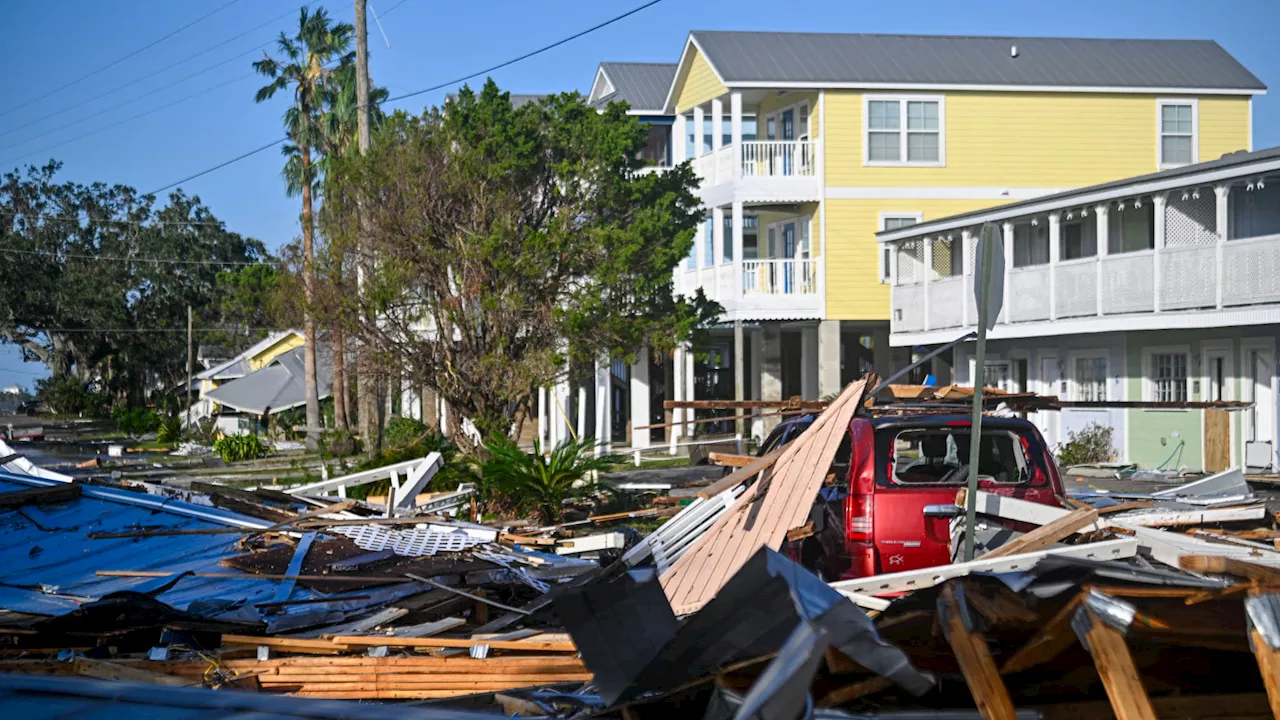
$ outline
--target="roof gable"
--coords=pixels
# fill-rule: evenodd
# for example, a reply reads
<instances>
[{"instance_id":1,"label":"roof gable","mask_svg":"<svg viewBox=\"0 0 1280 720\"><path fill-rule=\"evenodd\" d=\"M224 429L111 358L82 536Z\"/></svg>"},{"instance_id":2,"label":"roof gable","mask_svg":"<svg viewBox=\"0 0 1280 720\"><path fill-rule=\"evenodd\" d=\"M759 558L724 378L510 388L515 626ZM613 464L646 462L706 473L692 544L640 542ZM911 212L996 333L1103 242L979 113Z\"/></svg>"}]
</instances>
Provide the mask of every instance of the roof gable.
<instances>
[{"instance_id":1,"label":"roof gable","mask_svg":"<svg viewBox=\"0 0 1280 720\"><path fill-rule=\"evenodd\" d=\"M609 102L621 101L630 104L632 114L662 114L667 96L676 72L676 63L605 62L600 64L588 101L594 107L601 107Z\"/></svg>"},{"instance_id":2,"label":"roof gable","mask_svg":"<svg viewBox=\"0 0 1280 720\"><path fill-rule=\"evenodd\" d=\"M689 39L705 56L726 86L909 86L918 85L987 88L1111 91L1164 90L1190 90L1244 94L1264 92L1265 85L1214 41L1016 37L938 36L769 32L694 31Z\"/></svg>"}]
</instances>

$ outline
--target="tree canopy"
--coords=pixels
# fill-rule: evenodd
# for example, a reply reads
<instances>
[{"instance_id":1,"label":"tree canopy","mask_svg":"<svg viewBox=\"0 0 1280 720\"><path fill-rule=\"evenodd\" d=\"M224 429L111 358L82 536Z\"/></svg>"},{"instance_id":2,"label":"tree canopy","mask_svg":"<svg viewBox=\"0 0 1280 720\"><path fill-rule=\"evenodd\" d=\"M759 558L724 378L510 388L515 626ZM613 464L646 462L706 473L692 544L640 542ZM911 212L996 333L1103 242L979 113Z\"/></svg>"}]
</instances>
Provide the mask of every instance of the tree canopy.
<instances>
[{"instance_id":1,"label":"tree canopy","mask_svg":"<svg viewBox=\"0 0 1280 720\"><path fill-rule=\"evenodd\" d=\"M18 345L26 359L45 363L53 375L106 380L109 389L138 398L159 384L177 383L186 373L186 315L189 304L194 309L197 327L256 326L267 319L261 314L241 316L236 309L222 306L219 273L269 259L261 242L229 231L198 198L174 191L162 207L128 186L58 182L58 162L0 175L0 254L5 255L6 273L0 273L0 341Z\"/></svg>"},{"instance_id":2,"label":"tree canopy","mask_svg":"<svg viewBox=\"0 0 1280 720\"><path fill-rule=\"evenodd\" d=\"M598 112L574 92L515 107L491 80L478 94L465 87L444 109L413 117L398 113L385 121L368 156L340 158L332 167L322 224L330 238L365 256L364 292L351 298L363 305L346 316L365 319L356 330L387 365L407 372L413 382L436 389L459 414L472 420L482 434L507 433L535 387L553 382L568 366L585 373L603 356L632 357L643 345L660 351L682 341L719 310L703 298L675 297L671 272L689 253L702 212L693 191L697 182L687 164L661 174L638 173L647 130L618 103ZM357 201L365 214L368 241L359 247L354 236Z\"/></svg>"}]
</instances>

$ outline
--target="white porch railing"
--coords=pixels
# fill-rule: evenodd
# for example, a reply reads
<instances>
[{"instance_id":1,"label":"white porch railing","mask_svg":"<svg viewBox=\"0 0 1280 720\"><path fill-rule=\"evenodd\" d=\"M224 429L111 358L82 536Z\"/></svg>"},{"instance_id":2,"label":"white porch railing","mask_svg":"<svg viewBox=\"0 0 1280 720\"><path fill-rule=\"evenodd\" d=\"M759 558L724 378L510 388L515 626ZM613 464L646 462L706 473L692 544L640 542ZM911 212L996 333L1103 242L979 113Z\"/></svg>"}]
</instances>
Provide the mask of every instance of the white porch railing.
<instances>
[{"instance_id":1,"label":"white porch railing","mask_svg":"<svg viewBox=\"0 0 1280 720\"><path fill-rule=\"evenodd\" d=\"M1053 300L1057 317L1062 318L1092 316L1097 315L1097 262L1094 257L1061 262L1057 267L1056 283Z\"/></svg>"},{"instance_id":2,"label":"white porch railing","mask_svg":"<svg viewBox=\"0 0 1280 720\"><path fill-rule=\"evenodd\" d=\"M695 173L698 177L705 178L711 183L715 183L714 169L715 171L715 157L711 154L703 154L693 159L692 166Z\"/></svg>"},{"instance_id":3,"label":"white porch railing","mask_svg":"<svg viewBox=\"0 0 1280 720\"><path fill-rule=\"evenodd\" d=\"M717 182L726 182L732 179L732 175L734 158L734 148L730 145L726 145L713 152Z\"/></svg>"},{"instance_id":4,"label":"white porch railing","mask_svg":"<svg viewBox=\"0 0 1280 720\"><path fill-rule=\"evenodd\" d=\"M931 327L938 328L960 327L963 323L964 299L966 288L971 289L971 285L965 282L966 278L959 276L940 278L930 286L929 318Z\"/></svg>"},{"instance_id":5,"label":"white porch railing","mask_svg":"<svg viewBox=\"0 0 1280 720\"><path fill-rule=\"evenodd\" d=\"M1212 307L1216 306L1216 245L1194 245L1167 249L1159 253L1160 271L1160 306L1162 310L1185 310Z\"/></svg>"},{"instance_id":6,"label":"white porch railing","mask_svg":"<svg viewBox=\"0 0 1280 720\"><path fill-rule=\"evenodd\" d=\"M1280 235L1250 239L1229 241L1222 246L1222 272L1217 275L1222 278L1222 304L1232 306L1280 302Z\"/></svg>"},{"instance_id":7,"label":"white porch railing","mask_svg":"<svg viewBox=\"0 0 1280 720\"><path fill-rule=\"evenodd\" d=\"M1101 294L1104 299L1104 312L1111 314L1150 312L1154 311L1154 251L1144 251L1104 256L1101 260Z\"/></svg>"},{"instance_id":8,"label":"white porch railing","mask_svg":"<svg viewBox=\"0 0 1280 720\"><path fill-rule=\"evenodd\" d=\"M817 261L812 259L768 259L764 260L743 260L742 265L743 273L742 281L743 295L759 294L776 295L812 294L817 292Z\"/></svg>"},{"instance_id":9,"label":"white porch railing","mask_svg":"<svg viewBox=\"0 0 1280 720\"><path fill-rule=\"evenodd\" d=\"M1010 269L1006 281L1009 285L1009 305L1006 311L1007 317L1014 322L1032 321L1050 319L1051 303L1048 265Z\"/></svg>"},{"instance_id":10,"label":"white porch railing","mask_svg":"<svg viewBox=\"0 0 1280 720\"><path fill-rule=\"evenodd\" d=\"M744 141L742 145L742 177L770 177L811 176L815 174L815 143L811 141Z\"/></svg>"}]
</instances>

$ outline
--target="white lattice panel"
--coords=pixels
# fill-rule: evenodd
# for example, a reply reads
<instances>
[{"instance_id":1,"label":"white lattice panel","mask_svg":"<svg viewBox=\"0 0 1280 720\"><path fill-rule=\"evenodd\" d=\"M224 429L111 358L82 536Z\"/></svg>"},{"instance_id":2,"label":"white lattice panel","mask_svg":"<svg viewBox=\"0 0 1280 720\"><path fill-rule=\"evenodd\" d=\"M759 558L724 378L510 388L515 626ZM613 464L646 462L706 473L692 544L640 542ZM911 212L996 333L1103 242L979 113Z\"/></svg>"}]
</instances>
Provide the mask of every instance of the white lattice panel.
<instances>
[{"instance_id":1,"label":"white lattice panel","mask_svg":"<svg viewBox=\"0 0 1280 720\"><path fill-rule=\"evenodd\" d=\"M1165 249L1159 256L1161 264L1161 295L1160 302L1162 310L1181 310L1216 306L1216 249L1214 245Z\"/></svg>"},{"instance_id":2,"label":"white lattice panel","mask_svg":"<svg viewBox=\"0 0 1280 720\"><path fill-rule=\"evenodd\" d=\"M960 272L958 267L953 273L953 263L958 264L961 259L952 252L953 245L952 240L945 238L933 238L931 241L933 246L932 250L933 254L932 259L934 277L947 277Z\"/></svg>"},{"instance_id":3,"label":"white lattice panel","mask_svg":"<svg viewBox=\"0 0 1280 720\"><path fill-rule=\"evenodd\" d=\"M1153 253L1149 251L1108 256L1101 258L1102 310L1104 314L1117 314L1139 312L1152 312L1154 307Z\"/></svg>"},{"instance_id":4,"label":"white lattice panel","mask_svg":"<svg viewBox=\"0 0 1280 720\"><path fill-rule=\"evenodd\" d=\"M1008 299L1009 306L1006 313L1009 322L1022 322L1048 319L1050 314L1049 266L1038 266L1034 267L1010 270L1006 280L1010 285Z\"/></svg>"},{"instance_id":5,"label":"white lattice panel","mask_svg":"<svg viewBox=\"0 0 1280 720\"><path fill-rule=\"evenodd\" d=\"M1057 266L1055 285L1055 305L1057 318L1091 316L1097 314L1097 261L1091 258L1086 260L1063 263Z\"/></svg>"},{"instance_id":6,"label":"white lattice panel","mask_svg":"<svg viewBox=\"0 0 1280 720\"><path fill-rule=\"evenodd\" d=\"M1223 249L1224 274L1223 305L1242 305L1280 302L1280 235L1271 237L1227 242Z\"/></svg>"},{"instance_id":7,"label":"white lattice panel","mask_svg":"<svg viewBox=\"0 0 1280 720\"><path fill-rule=\"evenodd\" d=\"M331 532L347 536L358 546L366 550L375 551L390 550L398 555L413 557L435 554L439 552L458 552L480 544L482 541L463 533L445 533L417 528L397 530L375 525L345 526L332 528Z\"/></svg>"},{"instance_id":8,"label":"white lattice panel","mask_svg":"<svg viewBox=\"0 0 1280 720\"><path fill-rule=\"evenodd\" d=\"M921 240L916 239L899 243L897 247L897 278L899 283L912 283L924 281L924 246Z\"/></svg>"},{"instance_id":9,"label":"white lattice panel","mask_svg":"<svg viewBox=\"0 0 1280 720\"><path fill-rule=\"evenodd\" d=\"M962 326L963 296L965 289L971 287L964 277L951 277L934 281L929 287L930 298L928 309L930 330L958 327Z\"/></svg>"},{"instance_id":10,"label":"white lattice panel","mask_svg":"<svg viewBox=\"0 0 1280 720\"><path fill-rule=\"evenodd\" d=\"M1216 195L1207 188L1200 192L1198 199L1190 196L1184 201L1179 193L1170 193L1165 210L1165 245L1170 248L1213 244L1217 241L1216 220Z\"/></svg>"},{"instance_id":11,"label":"white lattice panel","mask_svg":"<svg viewBox=\"0 0 1280 720\"><path fill-rule=\"evenodd\" d=\"M896 286L892 288L892 332L910 332L924 330L925 311L923 299L923 285L908 285L906 286Z\"/></svg>"},{"instance_id":12,"label":"white lattice panel","mask_svg":"<svg viewBox=\"0 0 1280 720\"><path fill-rule=\"evenodd\" d=\"M964 249L965 267L966 274L973 275L978 271L977 265L978 261L977 250L979 239L977 235L972 233L965 243Z\"/></svg>"}]
</instances>

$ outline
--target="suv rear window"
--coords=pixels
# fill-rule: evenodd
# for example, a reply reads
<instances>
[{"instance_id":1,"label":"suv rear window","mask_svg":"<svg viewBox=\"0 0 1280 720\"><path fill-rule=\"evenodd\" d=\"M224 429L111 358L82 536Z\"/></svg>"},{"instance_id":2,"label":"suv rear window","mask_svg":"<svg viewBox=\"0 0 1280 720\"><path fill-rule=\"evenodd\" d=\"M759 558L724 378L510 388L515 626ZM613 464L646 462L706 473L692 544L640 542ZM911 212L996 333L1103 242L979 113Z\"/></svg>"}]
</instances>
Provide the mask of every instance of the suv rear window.
<instances>
[{"instance_id":1,"label":"suv rear window","mask_svg":"<svg viewBox=\"0 0 1280 720\"><path fill-rule=\"evenodd\" d=\"M969 427L929 427L900 429L894 436L891 445L890 465L886 463L886 469L891 468L890 483L898 485L912 485L963 484L968 477L971 435ZM983 429L981 436L978 464L979 479L1004 484L1013 484L1028 481L1031 475L1021 441L1015 433L1004 429Z\"/></svg>"}]
</instances>

